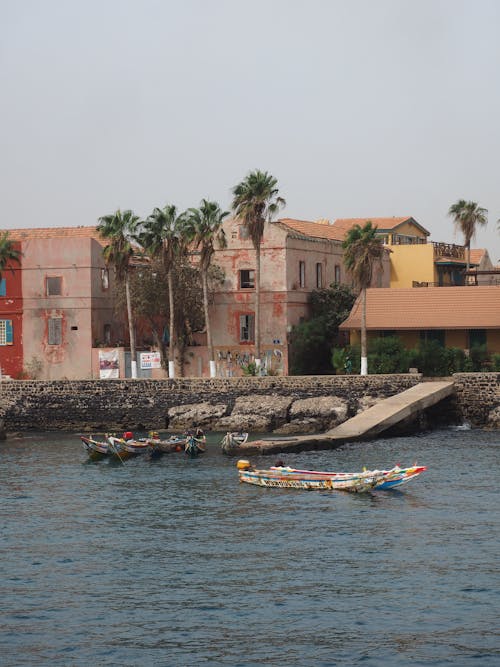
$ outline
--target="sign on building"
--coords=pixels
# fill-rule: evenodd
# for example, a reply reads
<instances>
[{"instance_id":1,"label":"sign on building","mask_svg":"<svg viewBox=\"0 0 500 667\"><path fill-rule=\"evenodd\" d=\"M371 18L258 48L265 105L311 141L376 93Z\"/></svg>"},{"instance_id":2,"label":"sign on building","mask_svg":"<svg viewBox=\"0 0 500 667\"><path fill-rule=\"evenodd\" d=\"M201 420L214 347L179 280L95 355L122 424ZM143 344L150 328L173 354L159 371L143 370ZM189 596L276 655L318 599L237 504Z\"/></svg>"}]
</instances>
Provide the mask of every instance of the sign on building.
<instances>
[{"instance_id":1,"label":"sign on building","mask_svg":"<svg viewBox=\"0 0 500 667\"><path fill-rule=\"evenodd\" d=\"M161 368L161 363L160 352L151 352L147 353L140 353L140 368L143 370L157 368Z\"/></svg>"},{"instance_id":2,"label":"sign on building","mask_svg":"<svg viewBox=\"0 0 500 667\"><path fill-rule=\"evenodd\" d=\"M119 352L117 348L112 350L99 350L99 363L100 379L119 378Z\"/></svg>"}]
</instances>

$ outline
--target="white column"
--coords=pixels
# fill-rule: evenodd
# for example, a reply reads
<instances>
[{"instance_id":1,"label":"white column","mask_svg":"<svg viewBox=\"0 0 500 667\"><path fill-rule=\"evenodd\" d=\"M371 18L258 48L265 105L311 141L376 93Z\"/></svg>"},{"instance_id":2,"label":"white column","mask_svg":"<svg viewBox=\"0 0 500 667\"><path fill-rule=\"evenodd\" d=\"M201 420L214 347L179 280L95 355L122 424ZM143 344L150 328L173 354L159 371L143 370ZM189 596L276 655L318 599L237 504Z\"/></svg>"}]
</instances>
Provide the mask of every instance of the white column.
<instances>
[{"instance_id":1,"label":"white column","mask_svg":"<svg viewBox=\"0 0 500 667\"><path fill-rule=\"evenodd\" d=\"M216 363L214 360L210 360L209 362L210 372L210 378L215 378L216 376Z\"/></svg>"},{"instance_id":2,"label":"white column","mask_svg":"<svg viewBox=\"0 0 500 667\"><path fill-rule=\"evenodd\" d=\"M137 361L135 360L131 360L131 376L133 379L137 379L138 375L137 374Z\"/></svg>"},{"instance_id":3,"label":"white column","mask_svg":"<svg viewBox=\"0 0 500 667\"><path fill-rule=\"evenodd\" d=\"M361 375L367 375L368 373L368 368L367 357L361 357Z\"/></svg>"},{"instance_id":4,"label":"white column","mask_svg":"<svg viewBox=\"0 0 500 667\"><path fill-rule=\"evenodd\" d=\"M175 378L175 362L169 360L168 365L168 372L169 378Z\"/></svg>"}]
</instances>

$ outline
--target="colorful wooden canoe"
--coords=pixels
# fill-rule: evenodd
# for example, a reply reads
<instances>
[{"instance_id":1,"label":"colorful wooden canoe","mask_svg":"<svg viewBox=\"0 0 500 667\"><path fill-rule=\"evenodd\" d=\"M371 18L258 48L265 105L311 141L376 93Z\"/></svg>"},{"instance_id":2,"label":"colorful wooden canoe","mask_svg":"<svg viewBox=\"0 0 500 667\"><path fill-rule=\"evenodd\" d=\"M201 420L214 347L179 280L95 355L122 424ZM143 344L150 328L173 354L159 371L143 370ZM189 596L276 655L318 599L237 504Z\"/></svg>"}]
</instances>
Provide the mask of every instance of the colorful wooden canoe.
<instances>
[{"instance_id":1,"label":"colorful wooden canoe","mask_svg":"<svg viewBox=\"0 0 500 667\"><path fill-rule=\"evenodd\" d=\"M83 444L84 448L88 455L90 460L99 460L104 458L108 456L109 452L109 445L107 441L101 441L95 440L92 434L90 437L84 436L80 436Z\"/></svg>"},{"instance_id":2,"label":"colorful wooden canoe","mask_svg":"<svg viewBox=\"0 0 500 667\"><path fill-rule=\"evenodd\" d=\"M195 457L202 453L206 452L206 436L201 437L197 437L193 435L188 435L186 439L186 443L184 449L186 454L191 457Z\"/></svg>"},{"instance_id":3,"label":"colorful wooden canoe","mask_svg":"<svg viewBox=\"0 0 500 667\"><path fill-rule=\"evenodd\" d=\"M126 440L123 438L118 438L114 436L108 436L109 450L109 455L122 461L132 457L138 456L147 453L151 451L151 446L149 443L136 440Z\"/></svg>"},{"instance_id":4,"label":"colorful wooden canoe","mask_svg":"<svg viewBox=\"0 0 500 667\"><path fill-rule=\"evenodd\" d=\"M236 451L238 447L246 443L249 434L246 432L227 432L221 442L222 452L228 454L230 454Z\"/></svg>"},{"instance_id":5,"label":"colorful wooden canoe","mask_svg":"<svg viewBox=\"0 0 500 667\"><path fill-rule=\"evenodd\" d=\"M402 468L398 466L389 470L364 470L360 472L336 472L301 470L283 466L277 466L264 470L255 469L251 467L249 462L241 459L237 464L240 481L261 486L284 488L317 489L340 490L360 493L373 490L384 490L397 487L413 479L426 470L426 466L413 466L409 468Z\"/></svg>"}]
</instances>

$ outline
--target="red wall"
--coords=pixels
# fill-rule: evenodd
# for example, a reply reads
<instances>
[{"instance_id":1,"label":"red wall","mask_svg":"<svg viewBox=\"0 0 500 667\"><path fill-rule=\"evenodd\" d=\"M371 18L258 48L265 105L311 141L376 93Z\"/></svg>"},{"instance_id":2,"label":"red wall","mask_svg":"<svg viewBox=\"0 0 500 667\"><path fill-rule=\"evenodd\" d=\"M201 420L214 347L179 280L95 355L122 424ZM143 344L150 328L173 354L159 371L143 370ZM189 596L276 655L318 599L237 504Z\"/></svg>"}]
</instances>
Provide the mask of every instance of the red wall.
<instances>
[{"instance_id":1,"label":"red wall","mask_svg":"<svg viewBox=\"0 0 500 667\"><path fill-rule=\"evenodd\" d=\"M12 322L13 340L13 344L5 345L0 345L0 366L2 375L8 375L14 378L20 378L23 371L23 351L22 318L22 277L21 264L13 263L15 264L8 264L2 275L6 283L6 292L5 296L0 296L0 320L9 320ZM20 251L22 246L18 243L14 243L14 248Z\"/></svg>"}]
</instances>

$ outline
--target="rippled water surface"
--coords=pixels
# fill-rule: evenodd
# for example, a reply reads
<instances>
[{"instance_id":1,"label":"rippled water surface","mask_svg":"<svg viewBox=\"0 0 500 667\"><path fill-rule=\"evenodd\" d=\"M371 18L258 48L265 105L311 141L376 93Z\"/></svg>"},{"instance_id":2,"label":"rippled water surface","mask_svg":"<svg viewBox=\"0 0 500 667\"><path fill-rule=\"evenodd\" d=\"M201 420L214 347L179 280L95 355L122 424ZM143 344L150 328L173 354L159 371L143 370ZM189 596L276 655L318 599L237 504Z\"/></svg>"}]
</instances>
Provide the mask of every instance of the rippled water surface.
<instances>
[{"instance_id":1,"label":"rippled water surface","mask_svg":"<svg viewBox=\"0 0 500 667\"><path fill-rule=\"evenodd\" d=\"M174 453L155 461L140 459L114 464L104 461L88 465L77 435L36 434L0 443L1 516L0 605L0 665L128 665L315 666L350 665L383 666L418 665L500 665L498 461L500 434L496 432L446 430L424 435L348 445L334 451L311 452L282 456L287 464L318 469L354 469L419 463L428 465L428 471L401 491L357 495L329 492L260 488L238 483L234 459L219 454L217 434L210 434L207 454L193 461ZM252 461L262 466L274 463L274 458L262 457Z\"/></svg>"}]
</instances>

